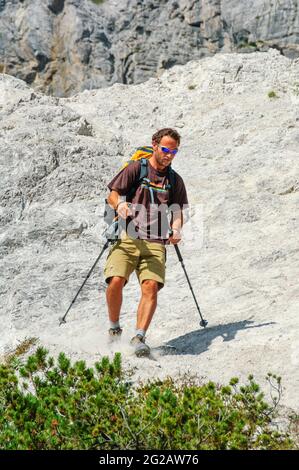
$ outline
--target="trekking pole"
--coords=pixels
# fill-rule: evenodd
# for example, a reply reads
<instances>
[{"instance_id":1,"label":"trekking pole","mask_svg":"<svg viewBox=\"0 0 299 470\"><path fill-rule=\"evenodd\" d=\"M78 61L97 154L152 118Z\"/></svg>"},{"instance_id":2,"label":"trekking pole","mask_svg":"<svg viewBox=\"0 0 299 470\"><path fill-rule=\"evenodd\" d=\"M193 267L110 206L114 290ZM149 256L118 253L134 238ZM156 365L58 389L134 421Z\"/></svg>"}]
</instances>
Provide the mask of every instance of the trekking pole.
<instances>
[{"instance_id":1,"label":"trekking pole","mask_svg":"<svg viewBox=\"0 0 299 470\"><path fill-rule=\"evenodd\" d=\"M95 261L93 265L87 275L85 279L75 296L66 312L64 316L59 318L59 326L60 326L64 323L66 323L66 317L73 304L74 304L80 292L89 278L92 272L100 259L104 252L112 241L113 237L115 238L115 234L117 229L118 223L117 219L113 221L113 222L102 235L106 236L107 240L102 249L101 252Z\"/></svg>"},{"instance_id":2,"label":"trekking pole","mask_svg":"<svg viewBox=\"0 0 299 470\"><path fill-rule=\"evenodd\" d=\"M185 268L184 262L179 248L177 244L174 244L174 247L176 251L179 261L180 261L186 277L192 294L194 300L198 311L201 318L200 325L201 326L205 328L207 326L208 322L207 320L203 319L198 303L193 290L192 286Z\"/></svg>"}]
</instances>

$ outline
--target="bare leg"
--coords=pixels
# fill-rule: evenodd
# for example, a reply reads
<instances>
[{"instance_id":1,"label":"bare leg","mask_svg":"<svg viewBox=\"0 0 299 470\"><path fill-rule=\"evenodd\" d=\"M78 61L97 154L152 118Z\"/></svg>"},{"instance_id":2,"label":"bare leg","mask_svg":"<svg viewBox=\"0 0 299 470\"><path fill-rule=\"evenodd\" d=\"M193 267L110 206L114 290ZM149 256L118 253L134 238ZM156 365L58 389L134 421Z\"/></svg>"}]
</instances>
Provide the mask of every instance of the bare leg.
<instances>
[{"instance_id":1,"label":"bare leg","mask_svg":"<svg viewBox=\"0 0 299 470\"><path fill-rule=\"evenodd\" d=\"M108 309L109 317L110 321L115 322L119 320L120 315L120 311L122 303L122 291L126 280L122 277L115 276L110 279L110 281L106 291L106 297Z\"/></svg>"},{"instance_id":2,"label":"bare leg","mask_svg":"<svg viewBox=\"0 0 299 470\"><path fill-rule=\"evenodd\" d=\"M158 282L153 280L146 280L141 283L142 296L138 307L137 318L137 329L147 330L149 326L153 316L156 309L157 304Z\"/></svg>"}]
</instances>

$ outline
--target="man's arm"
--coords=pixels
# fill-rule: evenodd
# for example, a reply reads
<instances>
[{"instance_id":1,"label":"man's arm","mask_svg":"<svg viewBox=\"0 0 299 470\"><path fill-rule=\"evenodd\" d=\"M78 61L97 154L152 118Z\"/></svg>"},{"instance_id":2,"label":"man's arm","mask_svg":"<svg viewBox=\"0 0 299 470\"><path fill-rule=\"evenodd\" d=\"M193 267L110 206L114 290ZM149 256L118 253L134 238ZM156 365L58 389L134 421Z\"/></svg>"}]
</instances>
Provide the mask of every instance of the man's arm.
<instances>
[{"instance_id":1,"label":"man's arm","mask_svg":"<svg viewBox=\"0 0 299 470\"><path fill-rule=\"evenodd\" d=\"M188 205L188 200L185 185L180 175L176 174L176 184L172 204L170 208L172 215L170 223L170 226L173 232L172 236L169 237L169 241L174 244L178 243L182 239L181 232L184 221L184 215L183 211Z\"/></svg>"},{"instance_id":2,"label":"man's arm","mask_svg":"<svg viewBox=\"0 0 299 470\"><path fill-rule=\"evenodd\" d=\"M173 244L176 244L180 242L181 238L181 232L183 225L183 216L182 209L181 211L175 212L173 215L173 219L171 225L172 234L169 238L169 242Z\"/></svg>"},{"instance_id":3,"label":"man's arm","mask_svg":"<svg viewBox=\"0 0 299 470\"><path fill-rule=\"evenodd\" d=\"M127 215L131 215L128 204L125 202L126 196L139 175L140 167L140 162L132 162L131 164L121 170L112 180L108 185L109 190L110 188L110 193L107 199L108 204L115 210L116 210L120 217L126 219Z\"/></svg>"},{"instance_id":4,"label":"man's arm","mask_svg":"<svg viewBox=\"0 0 299 470\"><path fill-rule=\"evenodd\" d=\"M114 189L112 189L107 199L108 203L118 214L121 218L126 219L129 215L133 215L126 201L125 200L124 196L120 196L120 194Z\"/></svg>"}]
</instances>

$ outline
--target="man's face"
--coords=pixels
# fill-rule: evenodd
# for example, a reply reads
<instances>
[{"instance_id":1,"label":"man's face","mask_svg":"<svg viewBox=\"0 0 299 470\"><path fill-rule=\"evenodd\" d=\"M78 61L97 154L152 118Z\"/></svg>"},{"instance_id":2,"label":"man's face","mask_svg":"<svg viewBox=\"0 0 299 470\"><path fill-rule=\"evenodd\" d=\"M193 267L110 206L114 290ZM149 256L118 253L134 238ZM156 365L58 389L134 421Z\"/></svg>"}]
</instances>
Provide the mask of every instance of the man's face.
<instances>
[{"instance_id":1,"label":"man's face","mask_svg":"<svg viewBox=\"0 0 299 470\"><path fill-rule=\"evenodd\" d=\"M169 149L170 151L179 149L178 148L178 144L176 140L169 136L163 136L159 144L153 142L154 155L158 164L161 169L166 168L170 165L175 155L167 152L165 152L160 148L163 147Z\"/></svg>"}]
</instances>

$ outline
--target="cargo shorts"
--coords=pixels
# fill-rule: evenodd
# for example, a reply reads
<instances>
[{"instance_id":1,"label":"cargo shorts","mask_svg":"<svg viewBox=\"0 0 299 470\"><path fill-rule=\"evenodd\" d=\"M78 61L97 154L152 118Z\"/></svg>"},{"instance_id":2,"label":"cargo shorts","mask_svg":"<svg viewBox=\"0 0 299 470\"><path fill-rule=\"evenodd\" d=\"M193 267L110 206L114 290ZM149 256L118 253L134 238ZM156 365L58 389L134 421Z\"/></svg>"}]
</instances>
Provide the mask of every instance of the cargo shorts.
<instances>
[{"instance_id":1,"label":"cargo shorts","mask_svg":"<svg viewBox=\"0 0 299 470\"><path fill-rule=\"evenodd\" d=\"M118 240L111 248L107 258L104 273L106 283L109 283L111 277L117 276L125 278L127 283L132 272L135 271L140 285L145 280L154 280L158 282L159 286L159 290L164 286L165 280L166 249L164 245L156 242L152 242L148 240L137 239L133 239L125 235L122 239Z\"/></svg>"}]
</instances>

